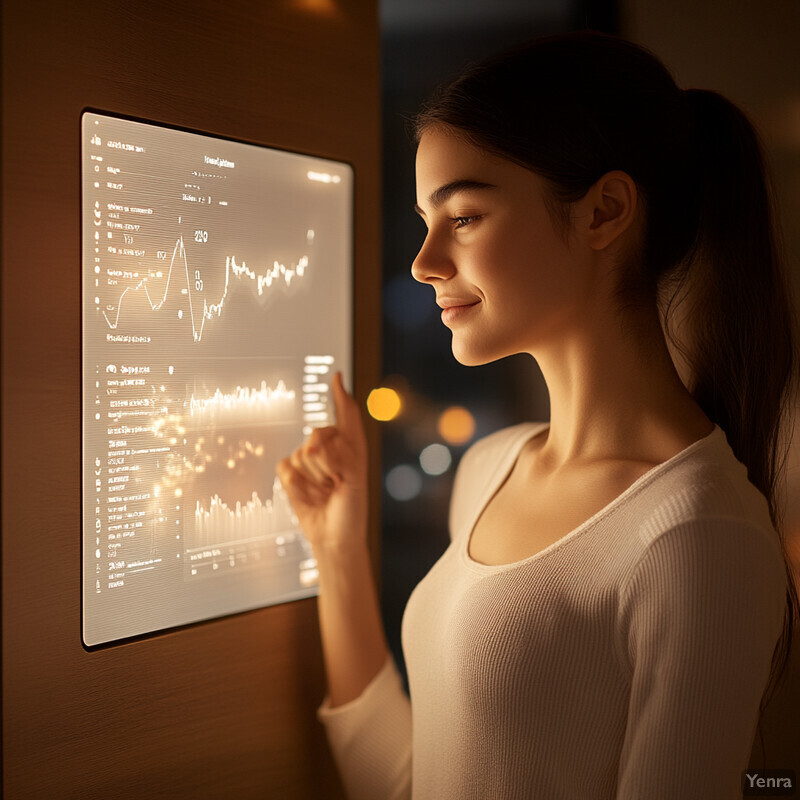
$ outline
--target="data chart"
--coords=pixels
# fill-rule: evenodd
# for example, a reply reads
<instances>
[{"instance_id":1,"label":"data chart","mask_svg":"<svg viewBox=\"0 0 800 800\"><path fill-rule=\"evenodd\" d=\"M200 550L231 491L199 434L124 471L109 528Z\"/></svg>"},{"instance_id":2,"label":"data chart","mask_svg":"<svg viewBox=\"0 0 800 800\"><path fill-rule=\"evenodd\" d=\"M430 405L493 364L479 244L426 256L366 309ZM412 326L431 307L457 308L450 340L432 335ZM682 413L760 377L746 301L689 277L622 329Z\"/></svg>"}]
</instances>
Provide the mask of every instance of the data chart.
<instances>
[{"instance_id":1,"label":"data chart","mask_svg":"<svg viewBox=\"0 0 800 800\"><path fill-rule=\"evenodd\" d=\"M108 115L89 112L82 114L83 362L83 641L88 647L317 594L317 565L275 472L275 465L315 428L335 422L329 380L340 370L348 383L352 372L353 174L349 164Z\"/></svg>"}]
</instances>

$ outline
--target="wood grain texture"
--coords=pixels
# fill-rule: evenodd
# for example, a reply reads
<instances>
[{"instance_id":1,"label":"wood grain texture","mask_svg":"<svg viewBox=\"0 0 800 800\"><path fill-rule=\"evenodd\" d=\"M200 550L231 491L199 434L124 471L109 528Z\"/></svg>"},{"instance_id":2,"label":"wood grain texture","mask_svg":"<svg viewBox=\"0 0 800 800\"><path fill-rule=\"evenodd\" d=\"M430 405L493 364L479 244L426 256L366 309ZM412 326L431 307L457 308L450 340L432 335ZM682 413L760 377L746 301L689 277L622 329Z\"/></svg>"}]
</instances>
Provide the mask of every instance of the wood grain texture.
<instances>
[{"instance_id":1,"label":"wood grain texture","mask_svg":"<svg viewBox=\"0 0 800 800\"><path fill-rule=\"evenodd\" d=\"M325 691L314 598L203 623L129 644L88 652L81 645L81 325L80 114L91 108L347 161L355 166L356 340L355 385L361 399L379 379L379 321L373 310L379 302L379 75L377 3L372 0L166 1L111 3L3 0L2 239L2 455L3 785L6 798L341 798L342 794L315 711ZM371 463L378 465L377 434L370 428ZM377 545L378 504L371 510L372 542ZM378 475L372 473L372 496L378 497Z\"/></svg>"}]
</instances>

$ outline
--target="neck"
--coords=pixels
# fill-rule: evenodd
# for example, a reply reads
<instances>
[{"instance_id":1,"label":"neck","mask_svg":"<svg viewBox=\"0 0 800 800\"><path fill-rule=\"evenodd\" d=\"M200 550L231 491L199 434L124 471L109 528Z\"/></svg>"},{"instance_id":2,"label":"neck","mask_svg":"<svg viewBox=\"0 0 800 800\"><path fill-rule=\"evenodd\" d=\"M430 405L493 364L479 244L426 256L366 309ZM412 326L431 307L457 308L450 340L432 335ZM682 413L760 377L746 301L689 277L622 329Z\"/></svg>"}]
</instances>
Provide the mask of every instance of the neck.
<instances>
[{"instance_id":1,"label":"neck","mask_svg":"<svg viewBox=\"0 0 800 800\"><path fill-rule=\"evenodd\" d=\"M710 432L714 428L682 382L670 356L659 321L657 311L653 309L629 320L634 323L627 331L620 324L610 324L607 312L586 320L567 337L531 352L540 367L549 391L551 412L549 433L540 453L540 462L552 470L610 459L662 462Z\"/></svg>"}]
</instances>

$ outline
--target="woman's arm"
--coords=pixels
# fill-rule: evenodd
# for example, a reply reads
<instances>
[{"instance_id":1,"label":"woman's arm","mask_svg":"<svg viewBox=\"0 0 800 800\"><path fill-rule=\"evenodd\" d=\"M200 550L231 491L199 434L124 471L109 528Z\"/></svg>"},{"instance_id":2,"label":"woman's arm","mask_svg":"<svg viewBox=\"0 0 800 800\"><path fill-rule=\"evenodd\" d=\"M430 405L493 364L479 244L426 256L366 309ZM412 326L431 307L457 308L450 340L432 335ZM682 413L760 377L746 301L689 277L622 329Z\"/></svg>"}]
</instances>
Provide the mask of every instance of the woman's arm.
<instances>
[{"instance_id":1,"label":"woman's arm","mask_svg":"<svg viewBox=\"0 0 800 800\"><path fill-rule=\"evenodd\" d=\"M329 707L335 708L359 697L385 664L389 654L381 619L367 546L355 545L327 548L321 547L315 550L320 576L320 590L318 604L320 627L328 686Z\"/></svg>"},{"instance_id":2,"label":"woman's arm","mask_svg":"<svg viewBox=\"0 0 800 800\"><path fill-rule=\"evenodd\" d=\"M411 708L386 643L367 545L367 472L366 441L358 407L343 387L338 372L331 384L337 419L336 426L316 430L293 454L278 465L278 473L303 530L313 548L319 571L318 611L329 694L319 712L349 797L355 800L404 800L410 797L411 769Z\"/></svg>"},{"instance_id":3,"label":"woman's arm","mask_svg":"<svg viewBox=\"0 0 800 800\"><path fill-rule=\"evenodd\" d=\"M773 650L781 629L786 581L780 554L760 529L740 520L706 519L685 523L662 534L650 547L632 575L621 602L621 645L632 671L628 721L618 774L617 800L670 800L679 796L726 800L741 796L741 771L746 769L754 737L761 695L766 685Z\"/></svg>"},{"instance_id":4,"label":"woman's arm","mask_svg":"<svg viewBox=\"0 0 800 800\"><path fill-rule=\"evenodd\" d=\"M344 389L338 372L331 383L337 421L336 426L315 430L291 456L278 464L277 472L317 560L320 584L319 616L331 707L349 702L359 696L385 663L388 653L367 546L367 462L365 437L358 406Z\"/></svg>"}]
</instances>

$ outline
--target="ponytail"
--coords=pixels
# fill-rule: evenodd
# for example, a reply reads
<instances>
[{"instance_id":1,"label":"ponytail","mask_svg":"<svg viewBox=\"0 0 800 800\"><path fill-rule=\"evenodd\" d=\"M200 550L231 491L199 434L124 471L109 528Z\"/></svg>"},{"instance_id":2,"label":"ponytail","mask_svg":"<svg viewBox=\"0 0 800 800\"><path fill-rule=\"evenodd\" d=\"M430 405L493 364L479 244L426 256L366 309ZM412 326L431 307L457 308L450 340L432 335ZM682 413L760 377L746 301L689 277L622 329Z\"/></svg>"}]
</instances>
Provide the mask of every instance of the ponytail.
<instances>
[{"instance_id":1,"label":"ponytail","mask_svg":"<svg viewBox=\"0 0 800 800\"><path fill-rule=\"evenodd\" d=\"M798 364L797 339L790 287L782 266L773 223L772 199L757 134L743 112L717 92L691 89L682 93L689 134L688 181L694 179L698 216L697 236L671 282L672 296L666 312L665 332L691 369L689 390L708 417L721 426L736 457L747 466L749 480L765 495L774 527L779 535L787 572L787 599L783 631L774 651L769 683L762 700L762 712L775 690L789 660L793 627L799 611L796 587L790 571L778 498L778 481L786 462L791 437ZM684 302L688 305L681 317L687 324L681 343L670 325L673 308Z\"/></svg>"},{"instance_id":2,"label":"ponytail","mask_svg":"<svg viewBox=\"0 0 800 800\"><path fill-rule=\"evenodd\" d=\"M748 466L748 478L766 496L774 525L780 527L780 515L776 499L776 479L787 450L780 440L782 418L786 412L797 354L793 335L790 290L778 256L773 229L770 194L767 188L761 150L754 129L741 111L718 93L691 89L684 94L689 127L689 171L696 175L699 212L697 235L687 255L681 277L691 288L687 313L691 350L680 350L693 370L691 392L707 416L722 427L737 458Z\"/></svg>"}]
</instances>

